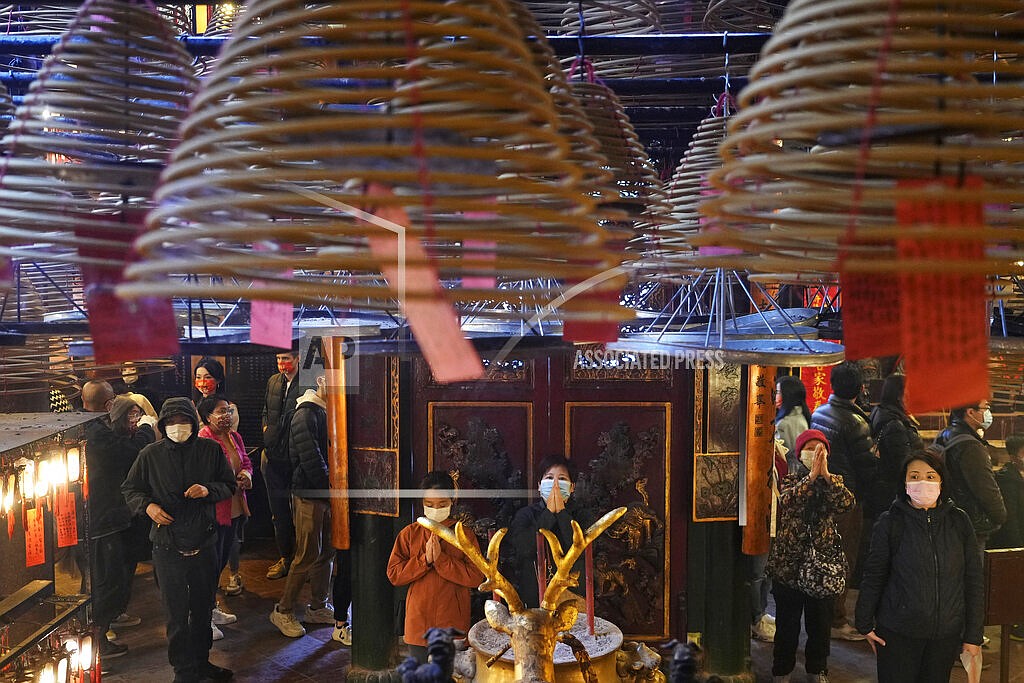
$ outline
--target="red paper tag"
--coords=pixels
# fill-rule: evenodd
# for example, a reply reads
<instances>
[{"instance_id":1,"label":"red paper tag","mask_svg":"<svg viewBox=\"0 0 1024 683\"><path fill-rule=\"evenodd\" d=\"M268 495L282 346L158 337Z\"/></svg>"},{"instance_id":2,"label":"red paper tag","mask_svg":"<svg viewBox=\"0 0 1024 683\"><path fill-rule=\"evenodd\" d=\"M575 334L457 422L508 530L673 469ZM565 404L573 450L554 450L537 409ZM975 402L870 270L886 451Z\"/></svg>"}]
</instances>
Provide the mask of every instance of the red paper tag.
<instances>
[{"instance_id":1,"label":"red paper tag","mask_svg":"<svg viewBox=\"0 0 1024 683\"><path fill-rule=\"evenodd\" d=\"M44 517L42 508L38 506L25 510L25 533L26 567L36 566L45 563L45 538Z\"/></svg>"},{"instance_id":2,"label":"red paper tag","mask_svg":"<svg viewBox=\"0 0 1024 683\"><path fill-rule=\"evenodd\" d=\"M899 182L899 188L921 190L910 193L914 199L901 199L897 204L897 221L902 226L929 225L941 228L948 238L916 239L910 236L896 240L899 258L909 264L923 260L946 263L951 266L947 271L919 273L909 269L900 276L902 345L907 376L905 402L909 412L925 412L942 408L973 404L990 397L988 378L988 326L986 316L986 280L984 274L963 274L956 271L955 265L977 263L984 259L984 245L981 239L970 236L984 225L983 207L979 201L950 200L945 188L982 189L983 181L975 176L963 179L905 180Z\"/></svg>"},{"instance_id":3,"label":"red paper tag","mask_svg":"<svg viewBox=\"0 0 1024 683\"><path fill-rule=\"evenodd\" d=\"M856 257L856 247L868 244L854 239L843 239L840 245L839 260L842 301L843 340L846 359L855 359L899 354L900 350L900 325L899 278L896 274L849 272L845 266L847 259Z\"/></svg>"},{"instance_id":4,"label":"red paper tag","mask_svg":"<svg viewBox=\"0 0 1024 683\"><path fill-rule=\"evenodd\" d=\"M420 240L407 233L397 234L375 225L367 238L373 255L381 264L381 271L396 295L419 347L436 380L442 383L472 380L483 376L484 368L474 347L463 335L456 315L451 305L446 301L435 269L427 263L428 255ZM374 213L381 218L401 226L409 225L409 217L402 207L382 207ZM371 185L368 192L369 196L381 196L393 194L387 188ZM406 262L399 263L399 238L404 242ZM404 292L399 291L399 282L404 283ZM410 261L418 265L409 265Z\"/></svg>"},{"instance_id":5,"label":"red paper tag","mask_svg":"<svg viewBox=\"0 0 1024 683\"><path fill-rule=\"evenodd\" d=\"M251 300L251 321L250 342L283 349L290 349L292 345L292 331L294 308L292 302ZM274 249L261 241L253 245L254 251L266 251ZM259 289L263 283L256 279L253 283L253 289ZM289 271L283 275L290 277L293 271Z\"/></svg>"},{"instance_id":6,"label":"red paper tag","mask_svg":"<svg viewBox=\"0 0 1024 683\"><path fill-rule=\"evenodd\" d=\"M56 492L55 512L57 531L57 546L61 548L76 545L78 540L77 535L76 499L74 491Z\"/></svg>"},{"instance_id":7,"label":"red paper tag","mask_svg":"<svg viewBox=\"0 0 1024 683\"><path fill-rule=\"evenodd\" d=\"M13 511L7 514L7 523L9 540L12 540L14 532L15 526L14 512Z\"/></svg>"},{"instance_id":8,"label":"red paper tag","mask_svg":"<svg viewBox=\"0 0 1024 683\"><path fill-rule=\"evenodd\" d=\"M808 406L812 412L821 405L826 403L831 392L830 380L831 366L814 366L800 368L800 378L806 388L806 397Z\"/></svg>"},{"instance_id":9,"label":"red paper tag","mask_svg":"<svg viewBox=\"0 0 1024 683\"><path fill-rule=\"evenodd\" d=\"M97 224L84 220L75 228L75 235L85 240L106 240L108 245L82 244L77 248L82 257L106 259L115 262L109 265L82 265L82 274L95 362L110 363L174 355L179 351L178 331L170 299L142 298L129 301L120 299L113 293L114 286L122 281L124 266L135 258L131 245L136 235L141 232L145 211L127 208L123 214L123 221L116 229L98 222L111 220L111 216L97 216Z\"/></svg>"}]
</instances>

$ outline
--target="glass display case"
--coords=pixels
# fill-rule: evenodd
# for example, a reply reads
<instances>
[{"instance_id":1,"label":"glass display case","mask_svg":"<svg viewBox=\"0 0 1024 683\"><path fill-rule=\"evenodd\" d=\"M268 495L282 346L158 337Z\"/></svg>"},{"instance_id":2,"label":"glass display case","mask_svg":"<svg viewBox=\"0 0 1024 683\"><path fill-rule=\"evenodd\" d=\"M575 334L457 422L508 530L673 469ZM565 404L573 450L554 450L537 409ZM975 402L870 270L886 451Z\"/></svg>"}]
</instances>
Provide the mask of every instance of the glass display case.
<instances>
[{"instance_id":1,"label":"glass display case","mask_svg":"<svg viewBox=\"0 0 1024 683\"><path fill-rule=\"evenodd\" d=\"M0 683L23 681L58 683L98 681L98 663L87 611L89 600L88 477L85 454L84 424L101 416L95 413L29 413L25 414L0 414L0 607Z\"/></svg>"}]
</instances>

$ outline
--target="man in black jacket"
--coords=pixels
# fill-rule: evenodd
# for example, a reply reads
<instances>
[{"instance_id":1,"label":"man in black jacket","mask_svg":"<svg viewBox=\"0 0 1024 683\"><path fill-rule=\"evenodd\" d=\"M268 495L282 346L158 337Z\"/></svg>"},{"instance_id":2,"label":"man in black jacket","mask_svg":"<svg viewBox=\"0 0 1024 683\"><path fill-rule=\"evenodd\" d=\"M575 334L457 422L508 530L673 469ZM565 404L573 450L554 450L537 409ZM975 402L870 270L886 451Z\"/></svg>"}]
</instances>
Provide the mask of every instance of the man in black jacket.
<instances>
[{"instance_id":1,"label":"man in black jacket","mask_svg":"<svg viewBox=\"0 0 1024 683\"><path fill-rule=\"evenodd\" d=\"M289 426L289 452L292 468L292 501L295 523L296 550L281 599L272 611L270 621L287 637L301 637L306 631L294 613L295 603L307 577L310 583L311 603L305 611L304 622L335 624L334 609L328 599L335 550L331 543L331 519L326 402L326 385L322 378L317 378L318 390L308 390L299 398Z\"/></svg>"},{"instance_id":2,"label":"man in black jacket","mask_svg":"<svg viewBox=\"0 0 1024 683\"><path fill-rule=\"evenodd\" d=\"M832 369L830 381L832 392L827 403L815 409L810 422L810 428L819 430L827 436L830 445L829 468L832 473L843 476L844 485L855 495L856 503L853 508L836 516L837 527L841 536L843 549L848 561L847 589L835 598L831 636L847 640L863 640L864 636L859 633L848 623L846 607L846 592L854 578L855 570L861 551L861 538L865 518L871 523L883 509L877 509L869 495L877 471L878 461L875 454L868 417L855 401L863 389L862 375L855 362L845 362Z\"/></svg>"},{"instance_id":3,"label":"man in black jacket","mask_svg":"<svg viewBox=\"0 0 1024 683\"><path fill-rule=\"evenodd\" d=\"M990 538L992 548L1024 548L1024 436L1015 433L1006 439L1006 449L1010 460L995 472L995 478L1000 490L1007 512L1006 521Z\"/></svg>"},{"instance_id":4,"label":"man in black jacket","mask_svg":"<svg viewBox=\"0 0 1024 683\"><path fill-rule=\"evenodd\" d=\"M1006 522L1007 512L1000 490L995 480L986 441L980 436L978 430L984 430L991 426L992 418L989 401L984 400L975 405L960 407L950 411L950 425L936 438L936 443L945 448L945 460L950 485L949 490L954 502L967 513L973 525L980 549L984 551L989 536Z\"/></svg>"},{"instance_id":5,"label":"man in black jacket","mask_svg":"<svg viewBox=\"0 0 1024 683\"><path fill-rule=\"evenodd\" d=\"M109 659L126 654L128 648L109 641L106 635L112 622L127 604L132 578L126 543L132 515L121 492L121 484L142 448L154 442L156 437L153 428L147 424L138 425L134 432L115 430L113 423L121 423L136 403L125 397L116 397L110 384L105 381L89 381L82 388L83 406L87 412L109 412L88 424L85 430L87 470L89 474L89 529L93 608L94 621L101 635L99 645L101 657Z\"/></svg>"},{"instance_id":6,"label":"man in black jacket","mask_svg":"<svg viewBox=\"0 0 1024 683\"><path fill-rule=\"evenodd\" d=\"M297 380L299 355L293 350L277 354L276 359L279 372L271 376L268 382L262 419L264 448L261 464L261 471L267 490L276 543L280 554L280 559L268 568L267 579L279 579L287 575L295 551L295 533L290 502L291 471L283 441L287 436L283 423L290 411L294 410L298 398L302 392Z\"/></svg>"},{"instance_id":7,"label":"man in black jacket","mask_svg":"<svg viewBox=\"0 0 1024 683\"><path fill-rule=\"evenodd\" d=\"M167 617L168 659L175 672L174 683L196 683L204 679L229 680L233 672L209 663L209 651L212 645L211 616L218 575L215 502L231 497L236 487L235 477L219 445L214 441L198 437L198 414L188 398L169 398L163 404L156 427L165 438L142 449L122 486L122 491L133 514L147 514L154 523L149 537L153 542L153 562Z\"/></svg>"}]
</instances>

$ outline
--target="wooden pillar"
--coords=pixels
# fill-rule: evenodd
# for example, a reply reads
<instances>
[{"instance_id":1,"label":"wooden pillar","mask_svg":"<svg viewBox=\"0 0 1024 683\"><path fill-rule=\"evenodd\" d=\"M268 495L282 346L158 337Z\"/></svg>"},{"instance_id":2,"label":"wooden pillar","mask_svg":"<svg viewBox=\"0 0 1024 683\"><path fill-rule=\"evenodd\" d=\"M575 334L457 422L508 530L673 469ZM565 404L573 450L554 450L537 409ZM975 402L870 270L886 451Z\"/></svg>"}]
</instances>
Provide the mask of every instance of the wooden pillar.
<instances>
[{"instance_id":1,"label":"wooden pillar","mask_svg":"<svg viewBox=\"0 0 1024 683\"><path fill-rule=\"evenodd\" d=\"M344 356L343 352L347 339L343 337L329 337L322 340L327 347L324 353L328 384L327 404L329 439L328 460L331 495L330 501L332 516L332 543L338 550L348 550L350 545L348 482L348 447L346 390Z\"/></svg>"},{"instance_id":2,"label":"wooden pillar","mask_svg":"<svg viewBox=\"0 0 1024 683\"><path fill-rule=\"evenodd\" d=\"M774 455L774 403L772 399L776 373L775 368L751 365L748 372L748 386L746 406L746 426L744 459L746 500L746 524L743 528L742 552L748 555L762 555L768 553L769 539L767 522L771 501L770 476Z\"/></svg>"}]
</instances>

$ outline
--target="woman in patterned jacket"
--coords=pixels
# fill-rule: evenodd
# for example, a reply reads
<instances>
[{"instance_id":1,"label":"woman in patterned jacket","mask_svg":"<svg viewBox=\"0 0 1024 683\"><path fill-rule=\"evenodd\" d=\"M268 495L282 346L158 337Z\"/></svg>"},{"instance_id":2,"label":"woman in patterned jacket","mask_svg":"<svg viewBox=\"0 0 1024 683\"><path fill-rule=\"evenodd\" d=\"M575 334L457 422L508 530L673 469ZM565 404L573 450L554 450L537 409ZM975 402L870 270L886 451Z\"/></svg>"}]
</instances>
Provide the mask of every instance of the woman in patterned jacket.
<instances>
[{"instance_id":1,"label":"woman in patterned jacket","mask_svg":"<svg viewBox=\"0 0 1024 683\"><path fill-rule=\"evenodd\" d=\"M830 633L834 596L816 597L801 589L800 571L807 563L812 547L818 552L835 553L842 557L834 516L853 506L854 495L845 487L841 476L831 474L828 469L829 442L821 431L810 429L797 436L794 450L800 455L797 469L783 480L780 486L780 519L776 538L770 550L767 572L773 579L772 591L776 602L776 631L774 643L772 672L775 681L787 683L795 666L801 619L803 615L807 637L805 652L805 667L810 681L828 683L827 662L830 649Z\"/></svg>"}]
</instances>

